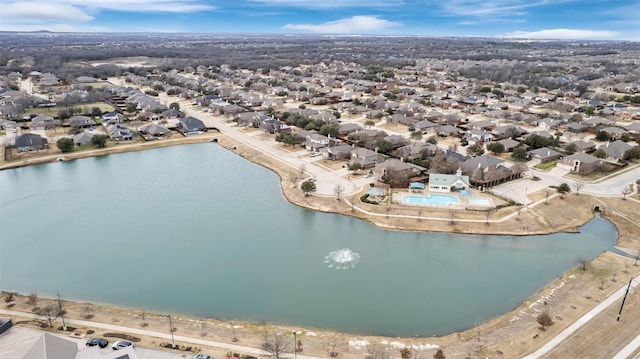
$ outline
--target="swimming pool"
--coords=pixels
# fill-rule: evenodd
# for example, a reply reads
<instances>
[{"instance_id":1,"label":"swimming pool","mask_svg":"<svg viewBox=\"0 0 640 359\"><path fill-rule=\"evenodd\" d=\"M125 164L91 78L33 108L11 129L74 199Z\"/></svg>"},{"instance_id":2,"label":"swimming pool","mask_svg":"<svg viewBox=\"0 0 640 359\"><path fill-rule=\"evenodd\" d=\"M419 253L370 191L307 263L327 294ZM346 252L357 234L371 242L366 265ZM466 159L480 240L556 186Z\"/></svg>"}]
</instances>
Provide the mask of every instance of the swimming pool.
<instances>
[{"instance_id":1,"label":"swimming pool","mask_svg":"<svg viewBox=\"0 0 640 359\"><path fill-rule=\"evenodd\" d=\"M476 205L490 206L491 204L490 200L482 198L469 197L468 200L469 204Z\"/></svg>"},{"instance_id":2,"label":"swimming pool","mask_svg":"<svg viewBox=\"0 0 640 359\"><path fill-rule=\"evenodd\" d=\"M403 203L410 204L421 204L440 205L445 206L449 204L456 204L460 202L456 196L440 194L431 194L428 196L415 196L409 195L403 196Z\"/></svg>"}]
</instances>

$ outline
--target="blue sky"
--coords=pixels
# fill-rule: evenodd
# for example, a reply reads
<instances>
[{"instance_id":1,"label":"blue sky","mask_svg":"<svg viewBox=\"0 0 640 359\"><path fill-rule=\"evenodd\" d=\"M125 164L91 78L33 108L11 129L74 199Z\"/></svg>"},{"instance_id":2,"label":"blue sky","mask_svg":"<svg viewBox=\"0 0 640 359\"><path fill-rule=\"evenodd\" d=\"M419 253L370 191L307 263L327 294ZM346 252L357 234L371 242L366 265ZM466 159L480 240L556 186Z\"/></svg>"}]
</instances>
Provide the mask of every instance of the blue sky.
<instances>
[{"instance_id":1,"label":"blue sky","mask_svg":"<svg viewBox=\"0 0 640 359\"><path fill-rule=\"evenodd\" d=\"M640 40L640 0L377 0L131 0L0 0L0 30L15 31L34 31L38 30L88 32L171 32L349 34L515 37L549 39Z\"/></svg>"}]
</instances>

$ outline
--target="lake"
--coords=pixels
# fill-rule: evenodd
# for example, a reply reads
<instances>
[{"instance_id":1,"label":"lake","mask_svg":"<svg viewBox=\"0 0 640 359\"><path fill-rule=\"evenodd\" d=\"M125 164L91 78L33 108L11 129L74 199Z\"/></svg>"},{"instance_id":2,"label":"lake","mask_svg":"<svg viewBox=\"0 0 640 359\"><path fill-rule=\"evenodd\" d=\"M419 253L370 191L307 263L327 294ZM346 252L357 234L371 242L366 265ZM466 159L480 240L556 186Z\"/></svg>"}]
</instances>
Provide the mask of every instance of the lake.
<instances>
[{"instance_id":1,"label":"lake","mask_svg":"<svg viewBox=\"0 0 640 359\"><path fill-rule=\"evenodd\" d=\"M288 203L281 192L276 174L212 143L178 146L0 171L0 288L24 293L35 292L42 296L54 296L58 290L64 298L231 320L262 321L354 333L405 336L441 335L468 328L512 309L562 273L575 266L577 257L593 258L614 245L618 234L612 223L596 217L578 232L538 236L497 236L388 231L351 217L310 211ZM330 253L344 248L360 255L357 264L346 257L327 257Z\"/></svg>"}]
</instances>

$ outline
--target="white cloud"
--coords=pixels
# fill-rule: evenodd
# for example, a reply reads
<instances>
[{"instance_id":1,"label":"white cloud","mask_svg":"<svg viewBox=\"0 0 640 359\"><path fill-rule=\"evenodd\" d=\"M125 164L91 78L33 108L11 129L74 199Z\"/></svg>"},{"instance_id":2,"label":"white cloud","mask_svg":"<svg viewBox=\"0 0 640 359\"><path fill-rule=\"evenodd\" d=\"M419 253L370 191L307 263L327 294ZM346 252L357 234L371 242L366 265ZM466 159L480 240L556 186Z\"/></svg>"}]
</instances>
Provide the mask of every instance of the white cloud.
<instances>
[{"instance_id":1,"label":"white cloud","mask_svg":"<svg viewBox=\"0 0 640 359\"><path fill-rule=\"evenodd\" d=\"M618 32L613 31L593 30L569 29L544 29L546 30L533 31L529 32L523 31L517 31L504 35L504 37L515 38L540 39L556 39L575 40L579 39L586 40L612 40L619 39L621 34Z\"/></svg>"},{"instance_id":2,"label":"white cloud","mask_svg":"<svg viewBox=\"0 0 640 359\"><path fill-rule=\"evenodd\" d=\"M319 24L288 24L284 26L285 29L300 30L318 33L337 33L341 34L362 33L375 33L388 28L398 26L401 24L394 22L379 18L378 16L361 15L334 21L331 21Z\"/></svg>"},{"instance_id":3,"label":"white cloud","mask_svg":"<svg viewBox=\"0 0 640 359\"><path fill-rule=\"evenodd\" d=\"M106 0L102 1L98 0L57 0L58 2L71 4L75 6L80 6L92 9L105 9L126 12L164 12L185 13L212 10L217 8L201 0Z\"/></svg>"},{"instance_id":4,"label":"white cloud","mask_svg":"<svg viewBox=\"0 0 640 359\"><path fill-rule=\"evenodd\" d=\"M0 20L15 22L19 19L24 22L31 23L43 20L67 20L80 22L89 21L94 18L86 12L74 6L66 4L57 4L41 2L28 2L12 2L4 4L0 13Z\"/></svg>"},{"instance_id":5,"label":"white cloud","mask_svg":"<svg viewBox=\"0 0 640 359\"><path fill-rule=\"evenodd\" d=\"M556 5L560 3L576 0L554 0L553 2L549 0L448 0L444 1L437 0L431 1L432 5L441 9L441 11L448 15L461 16L486 17L501 18L526 15L527 9L549 5Z\"/></svg>"},{"instance_id":6,"label":"white cloud","mask_svg":"<svg viewBox=\"0 0 640 359\"><path fill-rule=\"evenodd\" d=\"M405 4L404 0L371 0L364 2L361 0L336 0L324 1L302 0L249 0L253 2L271 6L283 6L313 9L320 9L343 8L351 7L364 8L362 7L371 8L397 7Z\"/></svg>"}]
</instances>

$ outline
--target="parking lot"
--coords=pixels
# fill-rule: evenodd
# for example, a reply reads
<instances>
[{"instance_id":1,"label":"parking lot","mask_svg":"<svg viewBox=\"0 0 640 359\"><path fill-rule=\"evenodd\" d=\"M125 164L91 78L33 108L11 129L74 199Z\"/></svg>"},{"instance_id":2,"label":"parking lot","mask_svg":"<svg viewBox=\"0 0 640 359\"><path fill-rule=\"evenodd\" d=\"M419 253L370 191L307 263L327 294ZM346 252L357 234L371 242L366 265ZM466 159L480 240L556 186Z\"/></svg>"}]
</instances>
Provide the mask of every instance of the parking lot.
<instances>
[{"instance_id":1,"label":"parking lot","mask_svg":"<svg viewBox=\"0 0 640 359\"><path fill-rule=\"evenodd\" d=\"M7 359L18 359L23 358L33 345L44 332L32 329L14 326L0 336L0 358ZM172 353L156 350L135 347L134 350L138 359L167 359L190 358L190 356L184 356L181 354ZM88 338L80 339L73 338L66 336L60 336L60 337L77 343L79 351L87 349L85 344ZM109 340L109 345L99 351L102 353L114 352L111 346L116 340Z\"/></svg>"}]
</instances>

